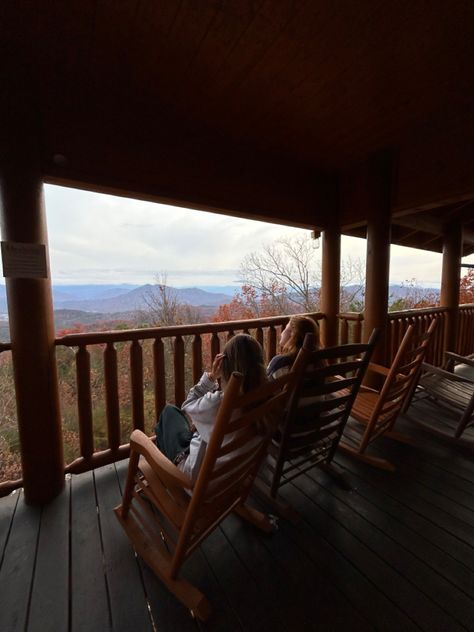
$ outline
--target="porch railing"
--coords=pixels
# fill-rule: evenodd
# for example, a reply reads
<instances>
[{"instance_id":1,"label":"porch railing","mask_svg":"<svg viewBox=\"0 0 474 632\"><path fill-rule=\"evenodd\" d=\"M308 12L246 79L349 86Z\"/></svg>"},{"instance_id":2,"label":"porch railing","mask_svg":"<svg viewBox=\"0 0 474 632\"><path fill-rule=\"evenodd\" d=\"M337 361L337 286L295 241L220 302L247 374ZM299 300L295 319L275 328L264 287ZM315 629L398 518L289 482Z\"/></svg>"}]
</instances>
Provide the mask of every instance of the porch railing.
<instances>
[{"instance_id":1,"label":"porch railing","mask_svg":"<svg viewBox=\"0 0 474 632\"><path fill-rule=\"evenodd\" d=\"M129 448L127 438L131 430L137 428L151 433L154 423L168 400L179 406L183 402L187 389L195 383L228 339L240 332L251 333L262 345L267 361L276 354L278 334L288 321L289 316L240 321L107 332L76 334L70 334L56 340L56 347L74 349L79 443L79 454L66 465L66 472L77 473L107 464L127 456ZM98 370L103 372L103 396L105 403L105 421L103 430L95 425L93 383ZM121 390L128 390L129 417L123 424L121 417L125 409L121 400ZM97 351L101 357L100 368L91 369L91 362L97 364ZM317 321L325 318L322 313L308 314ZM145 405L152 396L153 406ZM100 439L97 449L97 433ZM124 370L127 374L124 381Z\"/></svg>"},{"instance_id":2,"label":"porch railing","mask_svg":"<svg viewBox=\"0 0 474 632\"><path fill-rule=\"evenodd\" d=\"M387 365L391 364L403 337L409 325L414 325L418 335L427 330L434 318L438 319L438 324L435 331L433 339L427 350L426 361L437 366L442 365L444 347L446 318L449 308L436 307L392 312L388 312L388 328L386 342L386 351L385 355ZM457 340L455 352L464 355L472 352L474 348L474 304L459 305L459 316ZM360 342L362 338L364 316L360 313L350 312L339 314L340 326L340 339L342 343L349 342Z\"/></svg>"},{"instance_id":3,"label":"porch railing","mask_svg":"<svg viewBox=\"0 0 474 632\"><path fill-rule=\"evenodd\" d=\"M288 321L288 316L261 319L183 326L77 334L71 334L56 340L66 459L66 472L76 473L104 465L126 457L129 449L127 439L132 429L139 428L151 433L155 421L167 400L180 405L184 399L186 391L199 377L228 339L238 332L249 332L263 345L266 361L276 354L279 334ZM440 320L427 357L429 362L439 365L442 361L447 308L429 308L424 309L388 313L387 363L390 363L408 326L413 323L419 332L426 330L434 317ZM472 353L474 346L474 305L461 305L460 309L456 352L462 354ZM363 332L363 315L358 313L339 314L341 343L361 341ZM20 486L21 479L0 482L0 496ZM11 344L0 344L0 354L11 351ZM310 314L317 322L325 316L320 312Z\"/></svg>"},{"instance_id":4,"label":"porch railing","mask_svg":"<svg viewBox=\"0 0 474 632\"><path fill-rule=\"evenodd\" d=\"M5 439L5 435L12 435L17 438L17 434L16 409L14 405L14 388L11 358L9 358L11 350L11 343L0 343L0 372L2 384L0 418L0 462L0 497L19 487L22 485L22 479L18 477L20 467L14 462L19 460L18 454L11 451L9 443ZM13 471L13 480L11 477Z\"/></svg>"},{"instance_id":5,"label":"porch railing","mask_svg":"<svg viewBox=\"0 0 474 632\"><path fill-rule=\"evenodd\" d=\"M456 353L457 352L461 355L465 355L474 352L474 304L460 305Z\"/></svg>"}]
</instances>

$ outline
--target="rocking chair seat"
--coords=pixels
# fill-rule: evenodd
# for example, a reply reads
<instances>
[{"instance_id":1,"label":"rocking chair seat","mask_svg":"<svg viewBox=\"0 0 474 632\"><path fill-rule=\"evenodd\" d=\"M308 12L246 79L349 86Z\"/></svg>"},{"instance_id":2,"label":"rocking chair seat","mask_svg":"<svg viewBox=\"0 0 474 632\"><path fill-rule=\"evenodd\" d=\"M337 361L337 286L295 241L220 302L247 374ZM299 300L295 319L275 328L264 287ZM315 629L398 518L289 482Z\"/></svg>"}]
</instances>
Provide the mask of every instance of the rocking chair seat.
<instances>
[{"instance_id":1,"label":"rocking chair seat","mask_svg":"<svg viewBox=\"0 0 474 632\"><path fill-rule=\"evenodd\" d=\"M474 360L469 356L465 357L451 352L445 352L444 368L437 367L427 364L423 364L424 373L420 379L418 393L422 398L423 394L426 398L443 406L457 415L461 412L461 416L455 428L433 421L428 422L411 416L411 419L423 428L443 438L461 443L467 447L474 448L474 441L464 434L468 428L474 426L474 380L469 376L469 372L474 373ZM461 367L462 371L457 371L457 367Z\"/></svg>"}]
</instances>

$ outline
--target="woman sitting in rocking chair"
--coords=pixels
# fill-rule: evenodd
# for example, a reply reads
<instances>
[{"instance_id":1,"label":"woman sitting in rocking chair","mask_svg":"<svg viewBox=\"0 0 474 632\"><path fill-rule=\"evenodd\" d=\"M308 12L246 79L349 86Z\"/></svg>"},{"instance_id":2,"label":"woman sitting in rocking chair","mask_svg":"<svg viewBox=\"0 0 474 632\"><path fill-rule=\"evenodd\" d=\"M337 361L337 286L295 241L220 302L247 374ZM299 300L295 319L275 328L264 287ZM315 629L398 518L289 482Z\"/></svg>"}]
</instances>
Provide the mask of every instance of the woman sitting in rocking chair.
<instances>
[{"instance_id":1,"label":"woman sitting in rocking chair","mask_svg":"<svg viewBox=\"0 0 474 632\"><path fill-rule=\"evenodd\" d=\"M204 455L206 446L209 441L226 385L235 370L243 375L242 391L245 393L256 388L267 380L261 345L248 334L238 334L228 341L222 353L216 355L210 372L205 372L197 384L191 388L181 408L168 404L163 410L155 429L157 445L162 453L195 482ZM221 390L219 387L218 378L221 382Z\"/></svg>"}]
</instances>

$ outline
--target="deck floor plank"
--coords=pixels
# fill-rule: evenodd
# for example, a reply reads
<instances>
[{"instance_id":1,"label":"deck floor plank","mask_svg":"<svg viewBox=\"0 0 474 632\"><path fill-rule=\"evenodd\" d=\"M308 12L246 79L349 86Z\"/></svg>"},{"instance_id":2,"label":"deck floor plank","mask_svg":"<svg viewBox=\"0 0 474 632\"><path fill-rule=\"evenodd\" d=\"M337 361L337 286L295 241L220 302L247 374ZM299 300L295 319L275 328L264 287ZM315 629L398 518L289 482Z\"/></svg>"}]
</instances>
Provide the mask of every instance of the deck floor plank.
<instances>
[{"instance_id":1,"label":"deck floor plank","mask_svg":"<svg viewBox=\"0 0 474 632\"><path fill-rule=\"evenodd\" d=\"M284 625L272 608L268 608L264 602L258 585L239 558L220 527L218 528L201 544L201 549L219 581L234 611L238 612L239 620L244 630L250 632L264 630L286 631L291 629Z\"/></svg>"},{"instance_id":2,"label":"deck floor plank","mask_svg":"<svg viewBox=\"0 0 474 632\"><path fill-rule=\"evenodd\" d=\"M1 499L0 505L0 570L4 557L5 549L11 530L13 519L17 506L20 495L20 492L16 492L3 499Z\"/></svg>"},{"instance_id":3,"label":"deck floor plank","mask_svg":"<svg viewBox=\"0 0 474 632\"><path fill-rule=\"evenodd\" d=\"M192 618L189 612L171 593L154 574L148 566L138 557L138 563L140 568L140 572L151 613L153 623L160 632L163 631L176 629L185 632L197 632L198 627L196 622ZM116 465L121 490L123 492L127 471L127 462L123 461ZM126 533L123 533L123 540L127 541Z\"/></svg>"},{"instance_id":4,"label":"deck floor plank","mask_svg":"<svg viewBox=\"0 0 474 632\"><path fill-rule=\"evenodd\" d=\"M417 616L423 617L423 625L435 630L456 629L456 624L467 627L474 621L474 602L465 593L461 592L423 560L420 548L417 555L405 546L399 532L393 529L383 521L383 513L366 505L364 513L364 503L352 493L338 492L336 488L320 486L315 491L315 477L302 476L298 480L305 492L311 494L315 501L324 512L342 524L347 525L353 535L367 546L402 577L397 582L397 590L401 592L401 584L407 583L407 593L411 599L412 609L408 611L415 621Z\"/></svg>"},{"instance_id":5,"label":"deck floor plank","mask_svg":"<svg viewBox=\"0 0 474 632\"><path fill-rule=\"evenodd\" d=\"M230 516L222 525L222 531L242 563L258 586L260 596L266 607L274 611L286 629L307 629L313 624L313 619L298 587L291 577L282 572L271 555L261 542L262 537L249 525L244 524L235 516ZM315 589L313 602L316 609L318 604L318 595Z\"/></svg>"},{"instance_id":6,"label":"deck floor plank","mask_svg":"<svg viewBox=\"0 0 474 632\"><path fill-rule=\"evenodd\" d=\"M227 632L242 632L243 630L236 612L224 592L217 577L213 573L200 547L199 546L186 562L184 568L186 577L193 585L197 586L208 599L212 606L213 610L209 620L204 623L198 622L199 629L209 632L219 632L223 630Z\"/></svg>"},{"instance_id":7,"label":"deck floor plank","mask_svg":"<svg viewBox=\"0 0 474 632\"><path fill-rule=\"evenodd\" d=\"M111 630L111 620L106 579L103 561L93 472L87 472L72 477L71 484L71 632L86 632Z\"/></svg>"},{"instance_id":8,"label":"deck floor plank","mask_svg":"<svg viewBox=\"0 0 474 632\"><path fill-rule=\"evenodd\" d=\"M384 529L389 534L394 533L403 547L418 555L422 554L439 574L445 577L460 589L474 598L474 550L458 541L449 534L397 500L380 492L373 482L362 477L351 459L337 461L350 475L354 494L347 500L377 525ZM462 549L459 553L460 560L452 555L453 546L459 545ZM472 566L468 563L472 557Z\"/></svg>"},{"instance_id":9,"label":"deck floor plank","mask_svg":"<svg viewBox=\"0 0 474 632\"><path fill-rule=\"evenodd\" d=\"M152 630L152 625L147 606L146 597L138 563L131 545L126 537L112 509L121 502L121 492L114 464L95 470L94 474L99 512L100 527L102 536L104 562L110 599L112 626L114 632L126 632L132 629L136 632L148 632Z\"/></svg>"},{"instance_id":10,"label":"deck floor plank","mask_svg":"<svg viewBox=\"0 0 474 632\"><path fill-rule=\"evenodd\" d=\"M377 629L386 631L405 630L403 631L419 630L418 626L398 607L397 602L390 599L382 591L375 572L380 564L371 570L371 558L367 559L363 551L353 551L337 542L331 542L322 531L320 527L321 513L310 499L291 483L280 490L284 500L292 505L300 513L302 521L296 526L284 522L282 527L295 544L300 547L331 580L336 583L347 597ZM329 534L337 525L333 523L327 530Z\"/></svg>"},{"instance_id":11,"label":"deck floor plank","mask_svg":"<svg viewBox=\"0 0 474 632\"><path fill-rule=\"evenodd\" d=\"M420 581L428 576L429 572L421 573L415 559L407 552L401 555L400 548L382 533L363 520L348 508L329 498L327 494L318 490L315 495L314 485L304 475L294 480L294 485L312 501L315 507L314 512L320 534L345 554L393 602L397 604L419 627L440 632L447 630L463 630L462 626L440 608L435 600L430 599L418 589L413 581L413 575L418 572L421 576L416 578Z\"/></svg>"},{"instance_id":12,"label":"deck floor plank","mask_svg":"<svg viewBox=\"0 0 474 632\"><path fill-rule=\"evenodd\" d=\"M9 537L4 550L4 557L0 572L0 597L1 601L0 614L0 630L9 632L24 630L27 622L31 588L35 566L41 515L41 509L26 505L20 496L17 508L14 514Z\"/></svg>"},{"instance_id":13,"label":"deck floor plank","mask_svg":"<svg viewBox=\"0 0 474 632\"><path fill-rule=\"evenodd\" d=\"M319 564L315 564L311 558L295 544L285 531L285 522L280 519L278 531L273 537L262 537L261 541L280 566L285 574L295 582L311 616L312 625L332 630L344 629L349 620L352 631L366 632L376 629L347 598L331 580L329 576ZM259 498L256 502L263 511L266 507Z\"/></svg>"},{"instance_id":14,"label":"deck floor plank","mask_svg":"<svg viewBox=\"0 0 474 632\"><path fill-rule=\"evenodd\" d=\"M28 618L28 632L44 632L48 630L67 630L69 618L69 522L70 500L70 480L67 478L63 492L51 502L43 507L41 518L37 557Z\"/></svg>"}]
</instances>

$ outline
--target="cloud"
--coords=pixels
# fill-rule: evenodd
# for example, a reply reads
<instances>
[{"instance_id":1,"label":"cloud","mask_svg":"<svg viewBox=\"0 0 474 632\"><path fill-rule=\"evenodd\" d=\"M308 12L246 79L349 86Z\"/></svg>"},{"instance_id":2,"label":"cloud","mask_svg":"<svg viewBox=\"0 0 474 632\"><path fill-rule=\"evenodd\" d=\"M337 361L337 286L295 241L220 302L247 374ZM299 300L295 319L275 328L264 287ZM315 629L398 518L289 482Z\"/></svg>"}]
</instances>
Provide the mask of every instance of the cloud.
<instances>
[{"instance_id":1,"label":"cloud","mask_svg":"<svg viewBox=\"0 0 474 632\"><path fill-rule=\"evenodd\" d=\"M153 283L160 273L167 272L169 284L231 284L237 282L239 266L245 255L279 238L304 235L310 240L310 233L306 230L160 204L49 185L45 189L51 265L54 282L71 283ZM419 284L439 286L441 275L441 255L392 245L390 274L392 283L415 278ZM366 260L366 240L342 237L342 257L351 256ZM474 263L474 255L464 260Z\"/></svg>"}]
</instances>

